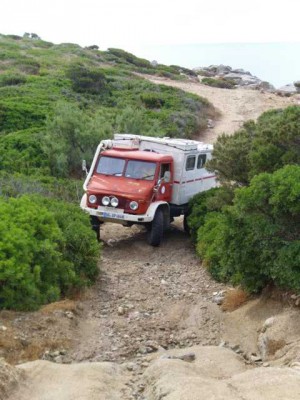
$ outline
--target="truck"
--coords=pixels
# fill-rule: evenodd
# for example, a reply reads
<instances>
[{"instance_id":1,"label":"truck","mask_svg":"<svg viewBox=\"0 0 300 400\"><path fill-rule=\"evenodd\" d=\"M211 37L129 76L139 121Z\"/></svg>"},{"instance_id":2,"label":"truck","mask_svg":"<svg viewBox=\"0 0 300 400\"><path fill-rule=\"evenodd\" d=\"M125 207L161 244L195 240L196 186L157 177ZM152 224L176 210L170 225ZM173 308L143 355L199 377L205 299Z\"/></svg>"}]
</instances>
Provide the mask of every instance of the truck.
<instances>
[{"instance_id":1,"label":"truck","mask_svg":"<svg viewBox=\"0 0 300 400\"><path fill-rule=\"evenodd\" d=\"M90 215L92 228L96 233L99 241L101 224L108 222L118 223L128 227L134 224L143 225L147 231L147 242L153 246L160 246L164 233L169 227L174 218L183 215L184 228L187 229L188 202L197 193L208 190L217 185L216 176L205 168L206 161L211 159L213 146L196 140L172 138L167 137L161 138L130 134L115 134L113 139L102 140L97 148L89 172L84 161L82 166L87 175L83 187L85 192L80 203L81 208Z\"/></svg>"}]
</instances>

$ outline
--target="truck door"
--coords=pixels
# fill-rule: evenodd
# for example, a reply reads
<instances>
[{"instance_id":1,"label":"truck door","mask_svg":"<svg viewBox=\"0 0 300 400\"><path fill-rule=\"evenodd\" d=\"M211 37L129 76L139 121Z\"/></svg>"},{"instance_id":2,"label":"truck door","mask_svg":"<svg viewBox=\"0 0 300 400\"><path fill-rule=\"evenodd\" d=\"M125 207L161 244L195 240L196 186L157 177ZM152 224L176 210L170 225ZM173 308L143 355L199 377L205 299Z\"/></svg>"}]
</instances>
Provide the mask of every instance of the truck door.
<instances>
[{"instance_id":1,"label":"truck door","mask_svg":"<svg viewBox=\"0 0 300 400\"><path fill-rule=\"evenodd\" d=\"M163 179L156 197L157 200L166 201L170 201L172 195L173 179L173 172L170 163L162 163L160 166L159 179ZM169 174L170 178L171 179L165 179ZM165 173L168 172L167 174Z\"/></svg>"},{"instance_id":2,"label":"truck door","mask_svg":"<svg viewBox=\"0 0 300 400\"><path fill-rule=\"evenodd\" d=\"M182 204L187 203L191 197L195 194L195 189L196 167L196 155L192 154L193 155L187 155L183 169L182 179L181 186L181 190L180 188L181 194L180 198Z\"/></svg>"}]
</instances>

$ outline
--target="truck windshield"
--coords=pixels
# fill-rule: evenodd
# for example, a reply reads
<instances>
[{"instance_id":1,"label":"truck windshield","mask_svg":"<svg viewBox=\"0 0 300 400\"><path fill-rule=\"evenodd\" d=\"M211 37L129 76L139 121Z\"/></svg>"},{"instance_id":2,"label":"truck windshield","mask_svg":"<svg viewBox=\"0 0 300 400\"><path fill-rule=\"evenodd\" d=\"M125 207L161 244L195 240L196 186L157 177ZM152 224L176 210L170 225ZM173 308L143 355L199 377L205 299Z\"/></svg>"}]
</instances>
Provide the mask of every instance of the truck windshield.
<instances>
[{"instance_id":1,"label":"truck windshield","mask_svg":"<svg viewBox=\"0 0 300 400\"><path fill-rule=\"evenodd\" d=\"M99 160L96 172L102 174L109 175L122 176L125 164L125 159L102 156L101 156Z\"/></svg>"},{"instance_id":2,"label":"truck windshield","mask_svg":"<svg viewBox=\"0 0 300 400\"><path fill-rule=\"evenodd\" d=\"M156 167L156 163L152 162L141 161L135 160L129 160L127 163L124 175L129 178L138 179L149 180L153 180L155 176ZM126 161L125 159L103 156L101 156L98 163L96 171L97 173L106 175L123 176L124 166L125 168Z\"/></svg>"},{"instance_id":3,"label":"truck windshield","mask_svg":"<svg viewBox=\"0 0 300 400\"><path fill-rule=\"evenodd\" d=\"M156 165L156 163L152 162L141 161L133 160L129 160L125 171L125 177L131 177L129 178L148 180L153 180L155 175Z\"/></svg>"}]
</instances>

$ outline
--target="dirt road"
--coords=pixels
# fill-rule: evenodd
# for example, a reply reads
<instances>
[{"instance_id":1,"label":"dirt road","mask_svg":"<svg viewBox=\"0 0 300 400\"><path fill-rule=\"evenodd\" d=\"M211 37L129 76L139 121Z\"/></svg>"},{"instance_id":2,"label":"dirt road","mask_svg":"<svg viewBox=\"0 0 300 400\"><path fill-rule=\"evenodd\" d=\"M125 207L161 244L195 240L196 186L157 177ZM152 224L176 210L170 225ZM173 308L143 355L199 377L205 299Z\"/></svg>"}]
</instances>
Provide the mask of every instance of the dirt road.
<instances>
[{"instance_id":1,"label":"dirt road","mask_svg":"<svg viewBox=\"0 0 300 400\"><path fill-rule=\"evenodd\" d=\"M217 109L220 113L219 119L215 121L215 127L207 130L201 135L200 140L210 143L214 142L219 135L223 133L231 134L236 130L241 127L244 122L250 119L256 120L262 113L270 109L281 108L293 104L300 104L300 98L292 97L281 97L275 94L266 92L263 93L256 90L242 88L232 89L226 89L214 88L197 82L175 81L163 78L148 76L147 79L156 84L161 84L178 88L188 92L193 93L208 99Z\"/></svg>"}]
</instances>

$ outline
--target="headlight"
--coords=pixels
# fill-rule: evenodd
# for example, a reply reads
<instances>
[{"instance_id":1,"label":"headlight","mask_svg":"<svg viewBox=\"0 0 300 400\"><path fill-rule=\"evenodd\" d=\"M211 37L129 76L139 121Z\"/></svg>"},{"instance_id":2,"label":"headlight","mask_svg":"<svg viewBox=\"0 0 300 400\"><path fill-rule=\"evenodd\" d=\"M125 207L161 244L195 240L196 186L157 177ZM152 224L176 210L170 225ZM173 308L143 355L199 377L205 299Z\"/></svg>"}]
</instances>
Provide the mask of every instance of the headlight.
<instances>
[{"instance_id":1,"label":"headlight","mask_svg":"<svg viewBox=\"0 0 300 400\"><path fill-rule=\"evenodd\" d=\"M136 210L138 209L138 203L135 201L131 201L129 205L131 210L135 211Z\"/></svg>"},{"instance_id":2,"label":"headlight","mask_svg":"<svg viewBox=\"0 0 300 400\"><path fill-rule=\"evenodd\" d=\"M90 195L89 197L89 201L91 204L95 204L97 201L97 197L94 195Z\"/></svg>"},{"instance_id":3,"label":"headlight","mask_svg":"<svg viewBox=\"0 0 300 400\"><path fill-rule=\"evenodd\" d=\"M119 203L118 199L116 197L112 197L110 201L111 206L113 207L117 207Z\"/></svg>"},{"instance_id":4,"label":"headlight","mask_svg":"<svg viewBox=\"0 0 300 400\"><path fill-rule=\"evenodd\" d=\"M108 196L104 196L102 199L102 203L104 206L108 206L110 203L110 198Z\"/></svg>"}]
</instances>

